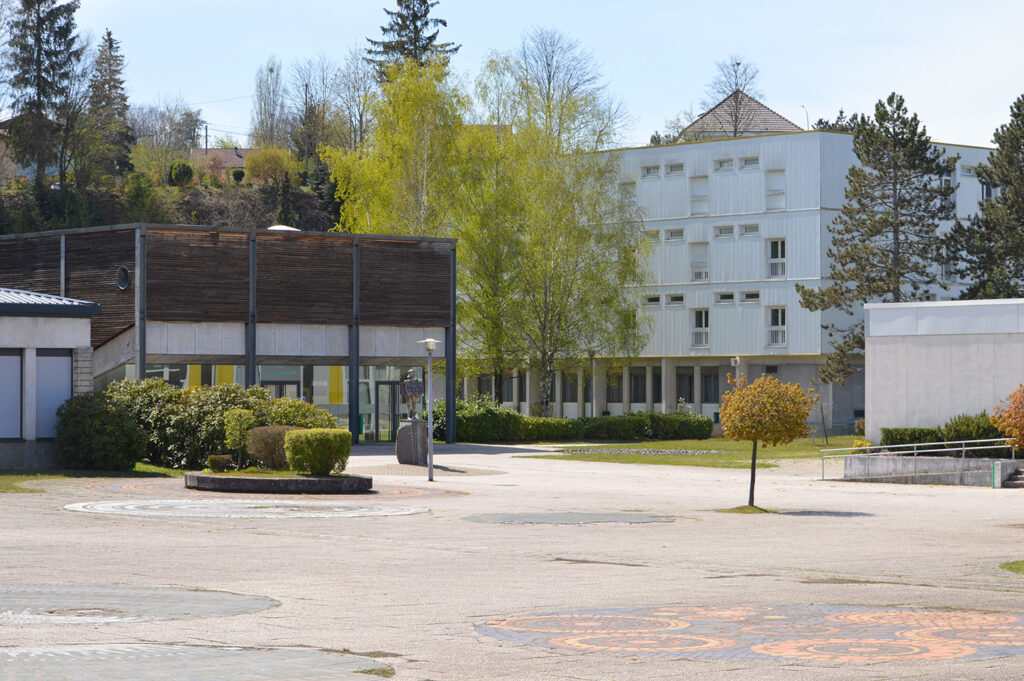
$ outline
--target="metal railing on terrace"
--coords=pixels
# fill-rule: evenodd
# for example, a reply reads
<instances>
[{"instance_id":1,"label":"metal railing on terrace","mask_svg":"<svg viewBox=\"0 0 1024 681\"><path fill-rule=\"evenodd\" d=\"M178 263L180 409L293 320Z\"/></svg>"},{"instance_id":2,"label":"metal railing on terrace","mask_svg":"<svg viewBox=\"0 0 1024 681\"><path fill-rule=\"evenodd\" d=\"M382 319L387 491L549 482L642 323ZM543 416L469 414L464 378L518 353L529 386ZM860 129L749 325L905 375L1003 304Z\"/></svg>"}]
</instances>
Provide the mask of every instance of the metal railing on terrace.
<instances>
[{"instance_id":1,"label":"metal railing on terrace","mask_svg":"<svg viewBox=\"0 0 1024 681\"><path fill-rule=\"evenodd\" d=\"M916 456L921 455L937 455L945 457L957 457L950 452L959 452L959 458L966 460L968 452L974 452L990 450L1010 450L1010 459L1016 459L1016 449L1009 444L1010 437L989 439L920 443L897 445L873 445L865 447L835 448L818 450L821 456L822 474L821 479L825 480L825 460L833 458L859 457L884 455L907 456L914 457L916 470ZM831 453L826 452L846 452L845 454Z\"/></svg>"}]
</instances>

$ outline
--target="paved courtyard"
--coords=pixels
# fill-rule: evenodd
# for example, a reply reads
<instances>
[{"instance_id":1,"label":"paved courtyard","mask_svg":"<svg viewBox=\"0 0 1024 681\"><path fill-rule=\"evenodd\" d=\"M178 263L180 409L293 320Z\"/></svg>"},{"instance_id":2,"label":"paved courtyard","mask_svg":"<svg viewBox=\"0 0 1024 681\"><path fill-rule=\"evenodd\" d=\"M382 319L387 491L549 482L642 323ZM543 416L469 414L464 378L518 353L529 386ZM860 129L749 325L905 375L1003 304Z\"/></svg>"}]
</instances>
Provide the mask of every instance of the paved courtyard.
<instances>
[{"instance_id":1,"label":"paved courtyard","mask_svg":"<svg viewBox=\"0 0 1024 681\"><path fill-rule=\"evenodd\" d=\"M353 456L348 468L373 474L378 494L356 497L240 496L187 491L178 479L69 479L35 482L45 493L0 495L0 679L334 679L367 678L367 672L414 680L483 679L1017 679L1024 654L1024 577L998 569L1004 561L1024 559L1024 490L860 484L818 480L819 463L794 461L758 473L758 503L779 513L751 515L717 513L746 501L747 471L688 467L634 466L518 458L530 448L438 446L437 462L448 470L432 484L375 447Z\"/></svg>"}]
</instances>

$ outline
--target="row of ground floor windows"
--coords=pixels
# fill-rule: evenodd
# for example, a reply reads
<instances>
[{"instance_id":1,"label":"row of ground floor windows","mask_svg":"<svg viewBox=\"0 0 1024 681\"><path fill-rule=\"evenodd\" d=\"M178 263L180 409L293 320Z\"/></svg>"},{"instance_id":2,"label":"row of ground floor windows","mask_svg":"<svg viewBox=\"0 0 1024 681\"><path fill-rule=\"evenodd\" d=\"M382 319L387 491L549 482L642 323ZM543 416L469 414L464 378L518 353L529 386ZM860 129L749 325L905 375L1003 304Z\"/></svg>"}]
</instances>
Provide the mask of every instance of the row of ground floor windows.
<instances>
[{"instance_id":1,"label":"row of ground floor windows","mask_svg":"<svg viewBox=\"0 0 1024 681\"><path fill-rule=\"evenodd\" d=\"M72 395L72 351L63 349L36 349L34 353L34 379L35 439L49 439L55 436L57 408ZM0 350L0 439L18 440L23 437L23 420L25 412L25 398L26 369L30 371L31 363L26 363L22 350Z\"/></svg>"},{"instance_id":2,"label":"row of ground floor windows","mask_svg":"<svg viewBox=\"0 0 1024 681\"><path fill-rule=\"evenodd\" d=\"M641 367L629 369L628 402L641 404L647 400L647 369ZM526 396L526 376L523 372L516 374L504 374L501 379L501 400L507 402L513 400L513 395ZM692 371L676 371L676 394L673 400L694 403L694 375ZM623 403L623 376L621 370L608 370L606 378L606 403ZM719 373L701 375L700 398L701 403L719 403ZM562 402L578 402L579 381L576 372L564 372L562 378ZM652 403L662 403L662 369L655 367L652 372ZM493 388L494 376L478 376L477 381L477 393L494 396L498 393ZM582 401L588 403L592 401L593 377L584 380Z\"/></svg>"}]
</instances>

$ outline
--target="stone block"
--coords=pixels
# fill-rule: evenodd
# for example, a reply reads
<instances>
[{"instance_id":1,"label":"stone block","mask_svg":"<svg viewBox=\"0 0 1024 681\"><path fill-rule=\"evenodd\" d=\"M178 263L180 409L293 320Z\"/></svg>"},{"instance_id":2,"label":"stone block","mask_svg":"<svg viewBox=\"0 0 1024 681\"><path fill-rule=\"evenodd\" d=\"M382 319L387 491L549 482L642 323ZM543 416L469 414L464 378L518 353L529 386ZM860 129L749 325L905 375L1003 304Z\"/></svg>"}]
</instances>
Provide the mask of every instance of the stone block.
<instances>
[{"instance_id":1,"label":"stone block","mask_svg":"<svg viewBox=\"0 0 1024 681\"><path fill-rule=\"evenodd\" d=\"M427 466L427 423L416 418L410 420L402 420L396 435L396 442L395 451L399 463L423 466Z\"/></svg>"}]
</instances>

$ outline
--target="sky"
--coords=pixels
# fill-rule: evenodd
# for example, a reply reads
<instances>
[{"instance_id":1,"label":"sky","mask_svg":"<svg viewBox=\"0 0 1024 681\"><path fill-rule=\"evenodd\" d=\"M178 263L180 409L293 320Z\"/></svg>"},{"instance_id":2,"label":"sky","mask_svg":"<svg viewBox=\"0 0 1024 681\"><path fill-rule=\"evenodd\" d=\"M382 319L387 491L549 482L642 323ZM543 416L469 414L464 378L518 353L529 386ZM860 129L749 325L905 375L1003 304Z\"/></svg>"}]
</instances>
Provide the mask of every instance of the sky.
<instances>
[{"instance_id":1,"label":"sky","mask_svg":"<svg viewBox=\"0 0 1024 681\"><path fill-rule=\"evenodd\" d=\"M1019 32L1024 23L1024 4L1010 0L856 0L804 2L793 0L732 0L714 3L690 0L441 0L431 14L448 22L438 38L462 45L451 66L470 85L490 51L512 51L532 27L554 28L577 40L600 63L609 92L623 102L632 122L621 145L641 146L676 113L699 104L718 64L734 54L759 67L762 102L801 127L840 111L868 112L893 90L903 95L911 112L916 112L935 142L991 147L992 131L1008 120L1010 104L1024 92L1024 50L1020 49ZM245 144L256 70L274 55L284 66L322 54L340 63L351 48L365 48L367 37L379 38L394 0L204 0L82 0L77 20L80 33L97 39L109 27L126 58L125 81L131 103L150 104L176 97L201 110L210 127L210 141L229 133Z\"/></svg>"}]
</instances>

